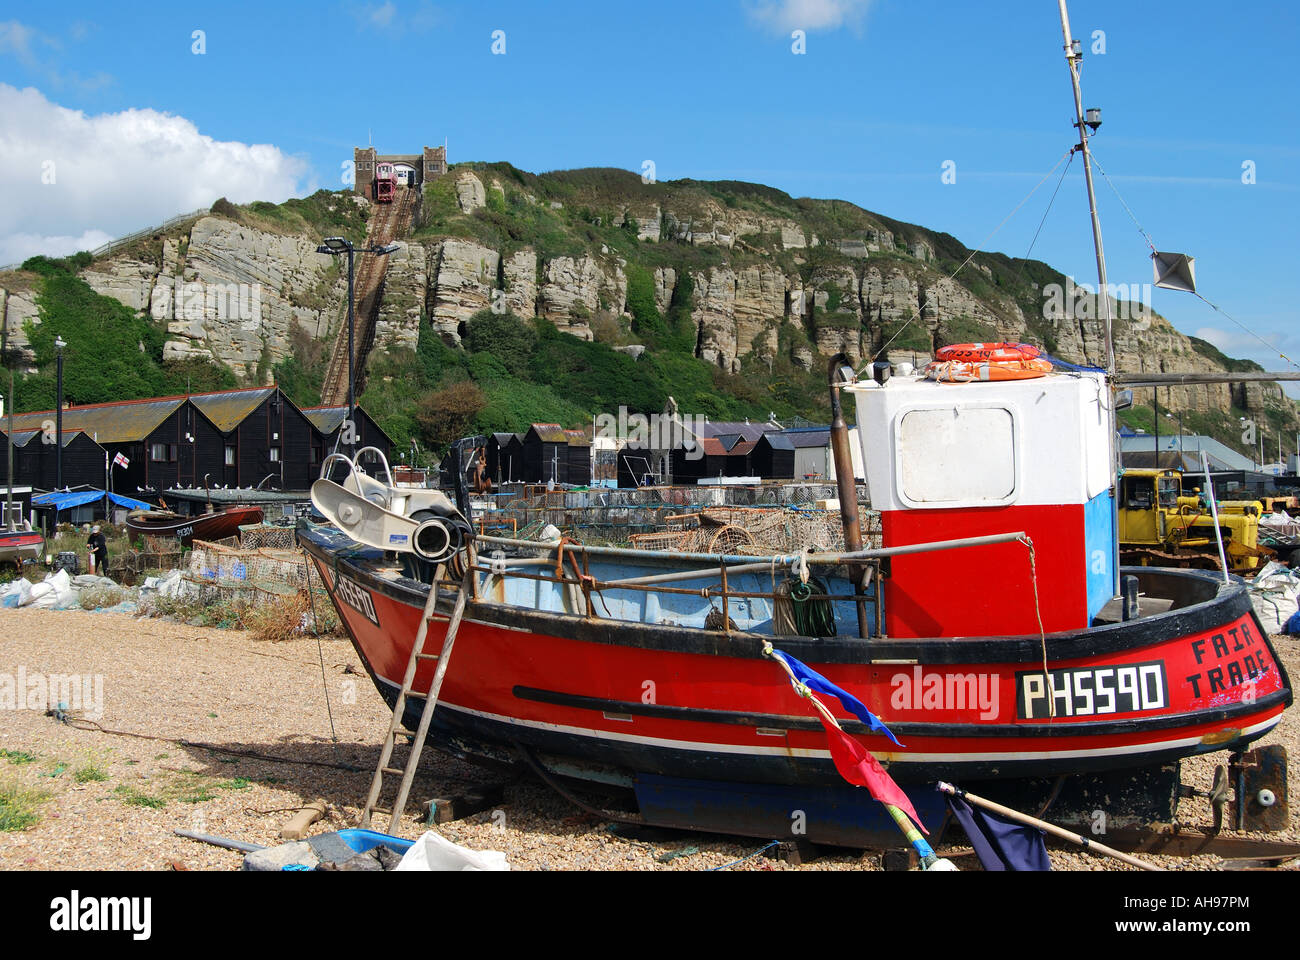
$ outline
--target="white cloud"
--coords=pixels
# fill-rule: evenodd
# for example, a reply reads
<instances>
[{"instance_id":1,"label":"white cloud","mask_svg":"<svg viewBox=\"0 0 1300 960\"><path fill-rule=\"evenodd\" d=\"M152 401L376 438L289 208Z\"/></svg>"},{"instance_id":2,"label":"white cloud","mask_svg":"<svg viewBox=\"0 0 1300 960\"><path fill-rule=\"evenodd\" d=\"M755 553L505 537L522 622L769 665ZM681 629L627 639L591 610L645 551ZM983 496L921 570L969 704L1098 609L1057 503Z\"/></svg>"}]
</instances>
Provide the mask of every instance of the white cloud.
<instances>
[{"instance_id":1,"label":"white cloud","mask_svg":"<svg viewBox=\"0 0 1300 960\"><path fill-rule=\"evenodd\" d=\"M114 83L110 75L101 71L87 77L77 71L65 72L49 59L63 50L63 44L58 38L29 27L15 20L0 21L0 57L10 57L25 69L56 88L71 86L87 92L96 90ZM83 23L79 22L69 29L74 40L84 39L90 29Z\"/></svg>"},{"instance_id":2,"label":"white cloud","mask_svg":"<svg viewBox=\"0 0 1300 960\"><path fill-rule=\"evenodd\" d=\"M4 136L0 138L0 181L6 185L7 198L0 208L0 264L16 262L39 253L63 255L206 206L223 196L234 202L281 201L297 194L308 172L306 162L271 145L216 140L201 133L192 120L144 108L94 115L58 106L34 88L20 90L0 82L0 115L5 118Z\"/></svg>"},{"instance_id":3,"label":"white cloud","mask_svg":"<svg viewBox=\"0 0 1300 960\"><path fill-rule=\"evenodd\" d=\"M12 55L21 63L26 66L34 66L36 59L32 46L36 35L33 30L16 21L11 21L0 22L0 55Z\"/></svg>"},{"instance_id":4,"label":"white cloud","mask_svg":"<svg viewBox=\"0 0 1300 960\"><path fill-rule=\"evenodd\" d=\"M80 251L91 251L116 238L100 230L91 229L78 236L53 236L30 233L14 233L0 237L0 265L19 264L30 257L39 254L54 257L67 256Z\"/></svg>"},{"instance_id":5,"label":"white cloud","mask_svg":"<svg viewBox=\"0 0 1300 960\"><path fill-rule=\"evenodd\" d=\"M1265 332L1258 335L1237 330L1226 330L1214 327L1200 327L1195 331L1194 336L1210 343L1221 351L1231 357L1247 354L1268 353L1271 347L1274 351L1283 349L1289 338L1277 332Z\"/></svg>"},{"instance_id":6,"label":"white cloud","mask_svg":"<svg viewBox=\"0 0 1300 960\"><path fill-rule=\"evenodd\" d=\"M764 25L783 32L799 29L807 31L836 29L846 24L858 29L873 0L761 0L749 10L752 18Z\"/></svg>"},{"instance_id":7,"label":"white cloud","mask_svg":"<svg viewBox=\"0 0 1300 960\"><path fill-rule=\"evenodd\" d=\"M382 31L399 30L403 33L418 33L426 31L442 20L441 11L428 0L422 0L417 4L405 4L401 10L392 0L385 0L381 3L356 5L350 8L350 13L360 27Z\"/></svg>"}]
</instances>

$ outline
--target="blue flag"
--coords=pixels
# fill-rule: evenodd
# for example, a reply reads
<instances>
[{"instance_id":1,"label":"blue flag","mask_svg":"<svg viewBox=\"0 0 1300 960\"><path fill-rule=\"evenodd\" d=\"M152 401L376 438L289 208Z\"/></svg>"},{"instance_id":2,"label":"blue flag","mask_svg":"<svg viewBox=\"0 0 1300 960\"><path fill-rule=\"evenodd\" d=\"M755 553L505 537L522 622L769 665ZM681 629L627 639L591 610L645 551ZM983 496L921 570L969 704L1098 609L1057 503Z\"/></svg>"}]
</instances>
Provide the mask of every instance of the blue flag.
<instances>
[{"instance_id":1,"label":"blue flag","mask_svg":"<svg viewBox=\"0 0 1300 960\"><path fill-rule=\"evenodd\" d=\"M1043 832L1035 827L1008 821L992 813L973 807L961 796L949 795L946 802L967 835L983 868L987 871L1051 871L1051 865L1047 854Z\"/></svg>"},{"instance_id":2,"label":"blue flag","mask_svg":"<svg viewBox=\"0 0 1300 960\"><path fill-rule=\"evenodd\" d=\"M796 678L814 690L836 697L847 711L854 715L874 732L882 734L899 746L903 746L885 724L858 699L792 656L774 649L773 654L787 664Z\"/></svg>"}]
</instances>

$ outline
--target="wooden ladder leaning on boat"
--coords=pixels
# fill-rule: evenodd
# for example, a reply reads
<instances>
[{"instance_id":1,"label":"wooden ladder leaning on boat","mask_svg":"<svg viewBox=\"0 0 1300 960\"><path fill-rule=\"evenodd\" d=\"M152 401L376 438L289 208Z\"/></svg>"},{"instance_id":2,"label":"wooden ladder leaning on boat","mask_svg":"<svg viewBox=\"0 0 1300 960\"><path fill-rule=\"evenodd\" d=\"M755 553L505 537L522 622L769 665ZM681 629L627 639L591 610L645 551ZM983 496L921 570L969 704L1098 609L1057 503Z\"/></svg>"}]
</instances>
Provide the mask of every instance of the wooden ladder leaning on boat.
<instances>
[{"instance_id":1,"label":"wooden ladder leaning on boat","mask_svg":"<svg viewBox=\"0 0 1300 960\"><path fill-rule=\"evenodd\" d=\"M391 723L383 745L360 822L360 828L370 829L373 812L389 815L388 833L395 833L400 824L437 702L452 650L474 582L475 562L472 547L466 547L465 570L440 654L424 653L424 646L431 620L440 619L435 610L445 566L439 563L431 580L428 596L401 688L395 700ZM437 660L438 664L428 695L412 690L419 664L423 660ZM404 718L407 697L424 698L425 702L415 734L405 729ZM385 773L402 776L397 795L391 808L378 807ZM389 766L398 735L411 738L410 752L403 770Z\"/></svg>"}]
</instances>

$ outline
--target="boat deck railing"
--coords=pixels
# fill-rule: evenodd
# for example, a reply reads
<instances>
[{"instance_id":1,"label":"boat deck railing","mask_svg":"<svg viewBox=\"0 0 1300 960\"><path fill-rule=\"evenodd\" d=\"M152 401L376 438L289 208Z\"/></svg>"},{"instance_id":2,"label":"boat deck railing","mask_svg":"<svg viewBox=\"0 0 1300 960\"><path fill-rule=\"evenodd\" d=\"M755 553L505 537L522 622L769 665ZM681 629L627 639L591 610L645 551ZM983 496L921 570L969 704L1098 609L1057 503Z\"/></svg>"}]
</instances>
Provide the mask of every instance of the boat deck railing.
<instances>
[{"instance_id":1,"label":"boat deck railing","mask_svg":"<svg viewBox=\"0 0 1300 960\"><path fill-rule=\"evenodd\" d=\"M609 589L686 595L721 601L720 630L730 632L729 605L732 600L762 599L774 604L790 598L775 591L736 590L728 581L736 575L788 571L806 581L811 567L848 567L854 592L825 596L825 600L853 602L859 611L859 633L863 638L880 636L883 623L880 585L883 562L891 557L1022 541L1026 534L1017 532L901 546L837 552L776 555L761 559L748 555L700 554L594 546L568 541L537 542L482 535L475 537L474 546L541 554L546 556L481 557L472 548L468 554L472 571L485 577L514 578L551 583L582 592L586 615L595 616L592 595ZM591 557L624 560L643 565L648 561L671 564L679 569L669 572L603 581L590 574ZM701 587L672 586L717 576L718 584ZM873 604L875 617L866 617L866 604ZM477 596L479 576L471 579ZM439 585L456 585L437 576Z\"/></svg>"}]
</instances>

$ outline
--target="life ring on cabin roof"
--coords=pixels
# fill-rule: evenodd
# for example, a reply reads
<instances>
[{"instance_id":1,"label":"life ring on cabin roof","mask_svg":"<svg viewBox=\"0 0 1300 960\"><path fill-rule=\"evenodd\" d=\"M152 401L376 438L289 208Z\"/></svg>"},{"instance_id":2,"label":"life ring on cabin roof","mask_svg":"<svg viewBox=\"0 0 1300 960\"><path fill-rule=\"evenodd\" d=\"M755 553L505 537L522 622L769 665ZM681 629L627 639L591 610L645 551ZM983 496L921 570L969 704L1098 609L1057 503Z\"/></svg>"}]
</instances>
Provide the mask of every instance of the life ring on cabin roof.
<instances>
[{"instance_id":1,"label":"life ring on cabin roof","mask_svg":"<svg viewBox=\"0 0 1300 960\"><path fill-rule=\"evenodd\" d=\"M1052 363L1046 359L1034 358L1028 360L979 362L975 361L933 361L925 369L925 378L941 382L991 382L1021 380L1039 378L1052 372Z\"/></svg>"},{"instance_id":2,"label":"life ring on cabin roof","mask_svg":"<svg viewBox=\"0 0 1300 960\"><path fill-rule=\"evenodd\" d=\"M952 361L966 363L982 362L1003 363L1035 360L1041 356L1041 350L1034 345L1022 343L967 343L945 346L936 351L935 360L941 362L948 362Z\"/></svg>"}]
</instances>

